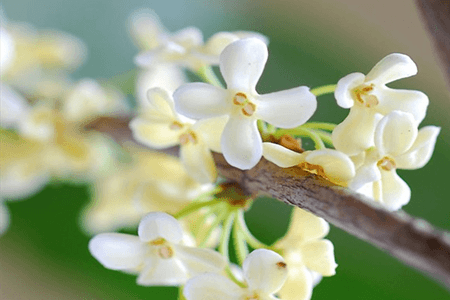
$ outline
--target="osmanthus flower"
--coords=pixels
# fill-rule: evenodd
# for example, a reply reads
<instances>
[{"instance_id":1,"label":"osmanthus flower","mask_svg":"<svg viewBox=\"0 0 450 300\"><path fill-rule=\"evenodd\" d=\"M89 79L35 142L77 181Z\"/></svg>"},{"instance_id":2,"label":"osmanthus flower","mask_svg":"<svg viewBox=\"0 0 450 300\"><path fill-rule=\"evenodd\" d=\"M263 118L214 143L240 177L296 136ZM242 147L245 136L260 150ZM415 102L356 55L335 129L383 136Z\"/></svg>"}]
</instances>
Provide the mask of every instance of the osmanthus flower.
<instances>
[{"instance_id":1,"label":"osmanthus flower","mask_svg":"<svg viewBox=\"0 0 450 300\"><path fill-rule=\"evenodd\" d=\"M349 184L349 188L366 194L382 204L389 210L397 210L410 201L410 188L396 173L396 169L417 169L422 167L430 160L440 128L435 126L427 126L418 130L416 120L412 114L399 111L393 111L381 119L376 128L374 135L374 146L365 151L361 160L358 164L355 177Z\"/></svg>"},{"instance_id":2,"label":"osmanthus flower","mask_svg":"<svg viewBox=\"0 0 450 300\"><path fill-rule=\"evenodd\" d=\"M240 39L226 47L220 56L220 70L227 84L226 90L206 83L189 83L178 88L174 93L175 107L176 111L192 119L206 119L225 115L229 118L221 137L221 149L228 163L242 169L249 169L256 165L262 156L262 140L257 127L257 120L260 119L282 128L293 128L306 122L313 114L317 105L316 98L307 87L303 86L284 91L261 95L256 92L255 88L265 66L268 56L268 50L266 45L257 38Z\"/></svg>"},{"instance_id":3,"label":"osmanthus flower","mask_svg":"<svg viewBox=\"0 0 450 300\"><path fill-rule=\"evenodd\" d=\"M257 249L248 255L243 264L243 271L246 287L241 287L228 278L222 275L213 273L208 273L196 276L189 280L185 285L183 293L187 300L196 300L200 299L205 300L262 300L279 299L273 295L278 292L285 282L288 272L288 268L283 258L278 254L272 251L264 249Z\"/></svg>"},{"instance_id":4,"label":"osmanthus flower","mask_svg":"<svg viewBox=\"0 0 450 300\"><path fill-rule=\"evenodd\" d=\"M323 177L332 182L342 186L347 186L348 182L352 180L355 175L355 166L351 159L343 153L339 151L331 149L325 149L310 151L306 151L302 153L295 152L277 144L265 142L263 145L263 154L264 158L280 167L285 168L297 166L307 171Z\"/></svg>"},{"instance_id":5,"label":"osmanthus flower","mask_svg":"<svg viewBox=\"0 0 450 300\"><path fill-rule=\"evenodd\" d=\"M120 115L126 114L129 110L124 95L120 92L112 87L100 85L96 80L87 78L81 80L72 87L62 101L62 112L66 119L71 122L80 122L87 121L101 115Z\"/></svg>"},{"instance_id":6,"label":"osmanthus flower","mask_svg":"<svg viewBox=\"0 0 450 300\"><path fill-rule=\"evenodd\" d=\"M373 134L377 123L381 117L395 110L411 113L416 123L419 124L425 116L427 107L429 102L428 97L423 93L419 91L392 89L387 87L386 84L397 80L415 75L417 72L417 68L414 62L407 56L403 54L394 53L387 56L377 63L371 71L366 75L359 73L353 73L346 76L339 80L335 92L335 97L339 106L346 108L350 108L350 112L346 119L334 129L332 135L333 143L336 149L345 153L351 156L359 153L373 146Z\"/></svg>"},{"instance_id":7,"label":"osmanthus flower","mask_svg":"<svg viewBox=\"0 0 450 300\"><path fill-rule=\"evenodd\" d=\"M279 292L282 299L289 300L302 300L311 298L313 288L316 280L314 271L322 276L331 276L335 274L335 270L337 266L335 262L333 245L329 240L323 239L329 233L329 226L326 221L304 210L294 207L288 231L285 236L274 244L273 247L280 250L289 267L287 280Z\"/></svg>"},{"instance_id":8,"label":"osmanthus flower","mask_svg":"<svg viewBox=\"0 0 450 300\"><path fill-rule=\"evenodd\" d=\"M210 149L220 153L220 135L227 121L227 117L221 117L208 119L195 122L175 112L173 106L173 99L166 91L159 88L155 88L148 91L148 104L141 107L140 116L132 120L130 124L134 138L138 141L153 148L160 149L180 145L180 157L183 164L190 175L196 180L202 183L207 183L214 182L217 177L217 172L213 158Z\"/></svg>"},{"instance_id":9,"label":"osmanthus flower","mask_svg":"<svg viewBox=\"0 0 450 300\"><path fill-rule=\"evenodd\" d=\"M125 228L131 228L136 226L144 215L150 212L161 211L173 214L180 210L201 194L211 189L212 185L201 185L188 175L178 158L162 153L150 151L133 145L127 144L124 149L131 158L131 162L125 165L118 165L115 172L106 177L97 179L93 185L92 201L83 210L81 216L81 226L88 234L95 234L103 232L109 232Z\"/></svg>"},{"instance_id":10,"label":"osmanthus flower","mask_svg":"<svg viewBox=\"0 0 450 300\"><path fill-rule=\"evenodd\" d=\"M174 286L183 285L190 277L206 272L221 272L224 268L226 263L222 255L210 249L203 249L185 246L181 242L183 238L183 231L177 220L168 214L157 212L153 212L145 216L141 221L138 228L138 236L116 233L105 233L95 236L89 243L89 249L92 255L106 268L139 275L137 279L137 284L147 286L155 285Z\"/></svg>"},{"instance_id":11,"label":"osmanthus flower","mask_svg":"<svg viewBox=\"0 0 450 300\"><path fill-rule=\"evenodd\" d=\"M142 9L133 14L131 21L131 25L130 32L138 46L146 51L138 55L135 59L136 64L142 67L151 67L160 64L165 64L169 63L187 67L194 71L198 71L201 67L218 64L218 58L223 49L232 42L244 37L251 37L258 38L267 43L267 38L259 33L249 32L222 32L216 33L204 43L202 31L195 27L188 27L171 34L164 28L156 14L150 10Z\"/></svg>"}]
</instances>

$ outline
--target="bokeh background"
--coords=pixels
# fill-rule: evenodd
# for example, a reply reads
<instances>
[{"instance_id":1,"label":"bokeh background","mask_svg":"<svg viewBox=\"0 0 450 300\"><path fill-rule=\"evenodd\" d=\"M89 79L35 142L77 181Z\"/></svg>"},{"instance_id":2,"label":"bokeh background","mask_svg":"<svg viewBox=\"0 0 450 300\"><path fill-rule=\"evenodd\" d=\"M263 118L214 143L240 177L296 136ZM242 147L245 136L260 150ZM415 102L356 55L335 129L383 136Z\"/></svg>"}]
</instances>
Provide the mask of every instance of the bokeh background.
<instances>
[{"instance_id":1,"label":"bokeh background","mask_svg":"<svg viewBox=\"0 0 450 300\"><path fill-rule=\"evenodd\" d=\"M429 164L420 170L399 172L412 188L412 200L403 210L413 215L422 218L443 229L450 230L450 203L448 195L448 171L450 166L449 137L450 119L450 98L430 40L413 1L367 0L299 0L233 1L218 0L200 1L167 0L163 1L121 0L99 1L77 0L15 0L2 3L4 11L10 20L28 22L39 28L53 28L66 31L84 40L89 48L89 58L82 68L76 72L75 77L109 78L133 69L132 59L137 52L127 32L127 21L130 14L137 9L148 6L156 11L167 28L173 31L192 25L203 29L206 38L218 31L249 30L258 31L270 37L269 61L258 87L260 94L303 85L312 87L334 83L349 73L357 71L367 73L373 65L386 55L393 52L407 53L418 64L419 74L412 78L393 83L392 87L422 90L430 97L428 115L421 126L432 124L442 127L434 155ZM176 299L177 291L173 288L145 288L135 285L135 277L105 269L91 257L87 249L88 237L80 231L78 223L80 209L89 202L90 192L89 187L55 183L25 201L7 203L12 215L12 223L9 230L0 240L0 299ZM439 285L368 244L359 240L332 226L328 239L333 241L338 264L337 275L324 279L314 290L313 299L385 299L450 299L450 295ZM286 230L290 208L273 200L262 199L246 214L250 229L265 242L272 242ZM348 112L339 108L331 96L319 97L319 108L313 120L341 122Z\"/></svg>"}]
</instances>

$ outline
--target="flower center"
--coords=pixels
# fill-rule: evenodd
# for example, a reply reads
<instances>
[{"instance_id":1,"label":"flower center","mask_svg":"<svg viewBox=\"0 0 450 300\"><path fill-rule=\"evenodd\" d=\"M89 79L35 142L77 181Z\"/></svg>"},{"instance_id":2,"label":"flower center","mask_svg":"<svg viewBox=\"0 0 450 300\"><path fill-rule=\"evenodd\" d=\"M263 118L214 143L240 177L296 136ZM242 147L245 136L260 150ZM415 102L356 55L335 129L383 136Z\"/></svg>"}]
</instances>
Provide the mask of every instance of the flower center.
<instances>
[{"instance_id":1,"label":"flower center","mask_svg":"<svg viewBox=\"0 0 450 300\"><path fill-rule=\"evenodd\" d=\"M193 131L189 131L180 135L179 140L181 145L186 145L189 143L196 144L198 140L195 133Z\"/></svg>"},{"instance_id":2,"label":"flower center","mask_svg":"<svg viewBox=\"0 0 450 300\"><path fill-rule=\"evenodd\" d=\"M246 116L252 116L254 113L256 109L256 105L251 102L248 98L247 95L241 92L237 92L233 98L233 104L240 107L242 113Z\"/></svg>"},{"instance_id":3,"label":"flower center","mask_svg":"<svg viewBox=\"0 0 450 300\"><path fill-rule=\"evenodd\" d=\"M250 295L245 298L245 300L259 300L260 298L260 296L256 293L254 293Z\"/></svg>"},{"instance_id":4,"label":"flower center","mask_svg":"<svg viewBox=\"0 0 450 300\"><path fill-rule=\"evenodd\" d=\"M396 168L396 164L394 160L393 159L388 157L385 157L383 158L377 162L377 166L382 169L386 171L390 171Z\"/></svg>"},{"instance_id":5,"label":"flower center","mask_svg":"<svg viewBox=\"0 0 450 300\"><path fill-rule=\"evenodd\" d=\"M370 86L360 86L354 89L354 94L357 101L359 103L364 106L368 108L371 108L376 106L380 103L379 102L378 98L374 95L373 95L369 93L373 91L375 85L371 84Z\"/></svg>"},{"instance_id":6,"label":"flower center","mask_svg":"<svg viewBox=\"0 0 450 300\"><path fill-rule=\"evenodd\" d=\"M172 248L168 244L164 238L159 238L149 242L150 245L156 247L158 256L163 259L168 259L173 257L174 256L174 252Z\"/></svg>"}]
</instances>

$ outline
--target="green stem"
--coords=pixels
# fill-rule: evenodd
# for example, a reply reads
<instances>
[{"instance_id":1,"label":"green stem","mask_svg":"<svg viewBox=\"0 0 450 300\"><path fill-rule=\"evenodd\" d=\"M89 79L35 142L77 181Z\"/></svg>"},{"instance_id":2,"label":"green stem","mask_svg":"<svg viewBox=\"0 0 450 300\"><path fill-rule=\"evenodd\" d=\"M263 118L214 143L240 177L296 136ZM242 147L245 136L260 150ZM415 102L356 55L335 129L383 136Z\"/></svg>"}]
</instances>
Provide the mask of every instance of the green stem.
<instances>
[{"instance_id":1,"label":"green stem","mask_svg":"<svg viewBox=\"0 0 450 300\"><path fill-rule=\"evenodd\" d=\"M245 237L243 233L240 229L239 223L240 222L236 221L234 222L233 235L234 243L237 256L239 264L242 265L244 261L248 254L248 248L247 246ZM236 216L236 219L239 220L239 213L240 209L235 212Z\"/></svg>"},{"instance_id":2,"label":"green stem","mask_svg":"<svg viewBox=\"0 0 450 300\"><path fill-rule=\"evenodd\" d=\"M196 201L188 205L173 215L176 219L180 219L202 208L207 206L211 206L216 204L220 204L221 202L216 199L212 199L214 200L205 201L205 202Z\"/></svg>"},{"instance_id":3,"label":"green stem","mask_svg":"<svg viewBox=\"0 0 450 300\"><path fill-rule=\"evenodd\" d=\"M312 129L327 130L332 131L337 125L332 123L320 122L308 122L310 123L306 123L300 126L302 128Z\"/></svg>"},{"instance_id":4,"label":"green stem","mask_svg":"<svg viewBox=\"0 0 450 300\"><path fill-rule=\"evenodd\" d=\"M321 139L323 142L331 146L335 146L333 144L332 138L330 133L319 130L317 130L316 133Z\"/></svg>"},{"instance_id":5,"label":"green stem","mask_svg":"<svg viewBox=\"0 0 450 300\"><path fill-rule=\"evenodd\" d=\"M219 246L219 251L229 262L229 251L228 251L230 236L231 230L235 216L234 214L229 214L223 225L222 232L220 239Z\"/></svg>"},{"instance_id":6,"label":"green stem","mask_svg":"<svg viewBox=\"0 0 450 300\"><path fill-rule=\"evenodd\" d=\"M327 94L334 93L335 90L337 85L335 84L329 84L331 85L326 85L314 88L309 91L316 96L316 97Z\"/></svg>"},{"instance_id":7,"label":"green stem","mask_svg":"<svg viewBox=\"0 0 450 300\"><path fill-rule=\"evenodd\" d=\"M203 66L205 67L201 67L198 71L197 74L204 82L209 83L215 86L223 88L223 86L219 79L218 79L211 66Z\"/></svg>"},{"instance_id":8,"label":"green stem","mask_svg":"<svg viewBox=\"0 0 450 300\"><path fill-rule=\"evenodd\" d=\"M220 214L218 215L214 221L209 227L207 233L206 233L198 247L200 248L205 247L205 245L214 231L219 225L221 223L228 218L228 217L230 213L229 211L225 209L226 210L222 210Z\"/></svg>"},{"instance_id":9,"label":"green stem","mask_svg":"<svg viewBox=\"0 0 450 300\"><path fill-rule=\"evenodd\" d=\"M242 210L239 210L236 215L237 217L237 221L240 231L244 237L246 241L251 247L255 249L264 248L269 248L267 245L261 242L256 238L252 235L246 224L244 217L244 214Z\"/></svg>"}]
</instances>

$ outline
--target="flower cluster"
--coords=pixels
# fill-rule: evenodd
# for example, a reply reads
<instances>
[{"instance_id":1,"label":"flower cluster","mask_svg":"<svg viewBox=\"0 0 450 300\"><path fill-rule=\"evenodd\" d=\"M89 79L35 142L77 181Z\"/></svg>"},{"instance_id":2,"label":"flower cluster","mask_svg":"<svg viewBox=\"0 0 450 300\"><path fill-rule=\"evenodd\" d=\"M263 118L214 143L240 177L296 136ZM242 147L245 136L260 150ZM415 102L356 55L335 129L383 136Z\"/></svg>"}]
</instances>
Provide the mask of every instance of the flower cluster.
<instances>
[{"instance_id":1,"label":"flower cluster","mask_svg":"<svg viewBox=\"0 0 450 300\"><path fill-rule=\"evenodd\" d=\"M192 26L170 34L151 10L141 10L130 18L130 32L140 52L133 60L139 69L136 79L136 108L129 104L126 97L113 84L88 78L72 80L70 72L80 65L86 54L84 43L67 34L42 32L30 27L1 22L1 126L2 148L0 152L0 235L10 224L6 201L23 198L37 192L51 179L91 182L93 199L82 212L79 222L86 233L93 236L89 244L90 253L106 268L137 275L137 284L145 286L159 285L180 287L180 296L188 300L209 299L311 299L313 288L323 278L337 273L333 243L325 239L330 227L325 220L295 207L286 234L273 244L262 243L247 227L245 214L257 199L256 195L248 195L239 185L221 179L216 169L214 153L221 153L230 166L243 170L252 169L264 158L282 168L300 168L333 184L361 193L389 210L397 210L409 202L411 195L408 185L397 175L396 169L419 169L430 160L440 128L433 126L419 127L425 116L429 100L423 92L387 88L386 83L417 74L416 65L407 55L390 53L367 74L355 73L345 76L335 84L312 89L302 86L260 95L255 89L268 61L268 38L256 32L218 32L204 42L202 31ZM317 96L334 92L338 106L350 109L348 117L338 125L322 122L308 122L317 109ZM135 140L147 148L119 139L120 146L101 134L90 130L92 123L130 117L129 127ZM178 147L178 157L153 151ZM204 82L188 82L185 70L197 75ZM113 232L137 227L138 236ZM304 140L313 140L314 149L304 147ZM212 66L218 66L223 80L217 77ZM229 254L231 241L235 254Z\"/></svg>"}]
</instances>

